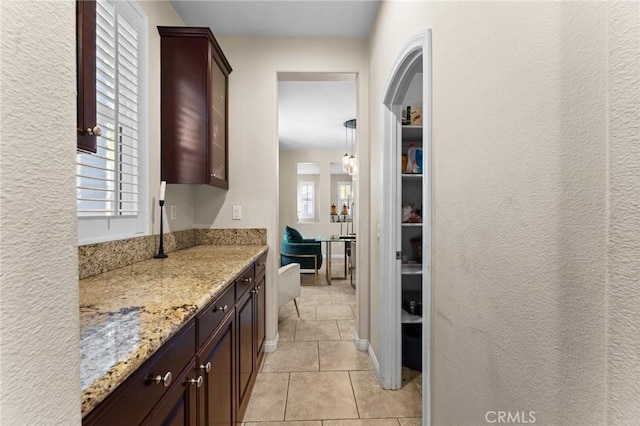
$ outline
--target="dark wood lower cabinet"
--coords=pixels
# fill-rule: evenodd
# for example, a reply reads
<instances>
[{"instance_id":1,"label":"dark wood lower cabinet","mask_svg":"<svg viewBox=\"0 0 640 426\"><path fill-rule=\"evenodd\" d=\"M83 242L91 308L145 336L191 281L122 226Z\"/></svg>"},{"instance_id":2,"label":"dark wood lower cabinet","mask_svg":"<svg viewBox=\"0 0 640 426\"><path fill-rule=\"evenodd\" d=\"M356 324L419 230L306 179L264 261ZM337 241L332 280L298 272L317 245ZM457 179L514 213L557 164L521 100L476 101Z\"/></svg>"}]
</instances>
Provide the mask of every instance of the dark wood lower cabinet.
<instances>
[{"instance_id":1,"label":"dark wood lower cabinet","mask_svg":"<svg viewBox=\"0 0 640 426\"><path fill-rule=\"evenodd\" d=\"M175 382L145 420L144 425L181 426L196 425L196 395L198 383L202 383L202 379L196 367L195 358L191 362L179 376Z\"/></svg>"},{"instance_id":2,"label":"dark wood lower cabinet","mask_svg":"<svg viewBox=\"0 0 640 426\"><path fill-rule=\"evenodd\" d=\"M241 297L237 307L237 319L238 353L237 375L238 385L238 396L239 416L243 417L250 394L249 389L251 384L254 371L255 362L254 341L254 290L252 288Z\"/></svg>"},{"instance_id":3,"label":"dark wood lower cabinet","mask_svg":"<svg viewBox=\"0 0 640 426\"><path fill-rule=\"evenodd\" d=\"M232 312L219 329L204 346L198 354L199 366L205 380L200 390L198 400L200 425L214 426L231 425L235 423L234 373L236 340L235 333L235 312Z\"/></svg>"},{"instance_id":4,"label":"dark wood lower cabinet","mask_svg":"<svg viewBox=\"0 0 640 426\"><path fill-rule=\"evenodd\" d=\"M148 360L92 411L83 418L83 425L109 425L121 424L215 426L230 426L241 422L249 400L261 357L262 348L265 338L265 256L238 275L236 280L167 342Z\"/></svg>"},{"instance_id":5,"label":"dark wood lower cabinet","mask_svg":"<svg viewBox=\"0 0 640 426\"><path fill-rule=\"evenodd\" d=\"M266 301L265 274L256 279L255 307L256 327L256 333L255 358L260 361L260 355L261 355L266 334L265 329L266 316L265 318Z\"/></svg>"}]
</instances>

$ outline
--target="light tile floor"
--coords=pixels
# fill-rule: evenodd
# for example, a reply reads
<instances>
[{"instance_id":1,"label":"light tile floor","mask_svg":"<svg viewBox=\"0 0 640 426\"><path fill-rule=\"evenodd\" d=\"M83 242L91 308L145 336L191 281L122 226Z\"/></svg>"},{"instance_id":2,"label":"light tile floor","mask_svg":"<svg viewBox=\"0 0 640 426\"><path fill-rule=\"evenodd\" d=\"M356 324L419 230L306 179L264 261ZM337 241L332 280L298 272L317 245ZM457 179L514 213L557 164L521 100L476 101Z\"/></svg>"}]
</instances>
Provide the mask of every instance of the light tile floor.
<instances>
[{"instance_id":1,"label":"light tile floor","mask_svg":"<svg viewBox=\"0 0 640 426\"><path fill-rule=\"evenodd\" d=\"M416 426L421 424L421 374L414 371L403 368L403 389L389 392L380 388L367 353L356 348L354 341L356 299L355 292L347 280L334 280L331 286L327 285L323 269L317 286L303 285L299 301L300 320L292 302L282 307L279 313L279 343L277 352L265 354L243 421L245 426ZM343 275L343 263L333 261L336 274ZM314 279L303 275L303 284L312 284Z\"/></svg>"}]
</instances>

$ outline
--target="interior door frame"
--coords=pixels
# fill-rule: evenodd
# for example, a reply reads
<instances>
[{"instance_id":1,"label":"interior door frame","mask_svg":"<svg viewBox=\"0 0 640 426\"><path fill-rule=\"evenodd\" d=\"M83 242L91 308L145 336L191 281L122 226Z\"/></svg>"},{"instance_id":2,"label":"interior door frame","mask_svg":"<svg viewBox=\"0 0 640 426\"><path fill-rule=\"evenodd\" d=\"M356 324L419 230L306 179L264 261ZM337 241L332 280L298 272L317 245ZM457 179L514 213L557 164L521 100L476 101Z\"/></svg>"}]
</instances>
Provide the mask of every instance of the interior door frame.
<instances>
[{"instance_id":1,"label":"interior door frame","mask_svg":"<svg viewBox=\"0 0 640 426\"><path fill-rule=\"evenodd\" d=\"M414 74L421 69L423 73L423 161L424 165L423 204L423 251L426 255L426 260L423 264L422 286L423 304L422 352L423 424L431 424L432 373L431 369L432 331L432 311L431 298L433 278L432 264L433 260L432 239L433 235L432 160L432 67L431 30L427 29L413 37L403 48L395 63L386 86L381 111L383 129L381 200L395 200L391 203L381 202L380 259L380 314L379 329L380 335L379 384L386 389L400 389L402 385L401 356L402 349L401 328L401 286L397 285L401 278L401 260L396 258L396 252L401 251L401 228L400 224L401 184L398 155L401 143L402 129L401 123L402 101L408 89Z\"/></svg>"}]
</instances>

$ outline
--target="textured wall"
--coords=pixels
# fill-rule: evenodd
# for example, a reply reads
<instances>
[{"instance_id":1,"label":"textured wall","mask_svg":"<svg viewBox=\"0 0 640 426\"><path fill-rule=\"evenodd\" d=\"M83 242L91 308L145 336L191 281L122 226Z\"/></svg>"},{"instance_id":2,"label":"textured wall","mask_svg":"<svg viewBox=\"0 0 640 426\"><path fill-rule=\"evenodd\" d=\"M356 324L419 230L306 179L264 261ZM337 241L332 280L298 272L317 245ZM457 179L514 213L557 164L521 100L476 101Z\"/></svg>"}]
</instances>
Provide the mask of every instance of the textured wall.
<instances>
[{"instance_id":1,"label":"textured wall","mask_svg":"<svg viewBox=\"0 0 640 426\"><path fill-rule=\"evenodd\" d=\"M0 395L0 423L9 425L80 424L79 343L75 177L76 70L75 61L75 1L42 2L36 7L30 2L4 2L0 4L1 24L1 86L0 175L1 183L0 204L0 342L0 380L2 384Z\"/></svg>"},{"instance_id":2,"label":"textured wall","mask_svg":"<svg viewBox=\"0 0 640 426\"><path fill-rule=\"evenodd\" d=\"M433 411L434 424L484 424L487 410L535 411L537 423L570 425L603 424L605 418L606 151L606 59L607 41L605 3L575 2L398 2L382 2L371 41L370 74L371 123L378 123L383 93L393 63L405 43L420 30L433 28L433 135L434 201L433 364L434 368ZM371 125L372 175L381 165L382 126ZM375 263L371 270L373 307L378 301L379 275ZM371 203L371 225L379 223L377 203ZM379 192L379 181L372 180L372 201ZM370 258L377 259L377 242L373 239ZM372 335L372 344L377 351L380 336ZM372 333L377 330L376 317L372 320Z\"/></svg>"},{"instance_id":3,"label":"textured wall","mask_svg":"<svg viewBox=\"0 0 640 426\"><path fill-rule=\"evenodd\" d=\"M609 174L608 272L607 387L607 424L640 424L640 200L640 2L611 2L609 6L608 58L609 72L609 141L607 154Z\"/></svg>"},{"instance_id":4,"label":"textured wall","mask_svg":"<svg viewBox=\"0 0 640 426\"><path fill-rule=\"evenodd\" d=\"M149 230L155 234L159 233L159 208L157 200L159 195L160 177L160 145L161 141L160 126L160 37L156 26L184 26L184 23L168 1L141 1L137 3L148 17L148 106L148 122L149 166L148 171L149 193L148 199L150 216L149 223ZM168 185L166 193L166 201L164 215L164 232L178 231L192 229L194 221L194 190L192 185ZM177 209L176 220L168 220L168 211L170 205L175 205Z\"/></svg>"},{"instance_id":5,"label":"textured wall","mask_svg":"<svg viewBox=\"0 0 640 426\"><path fill-rule=\"evenodd\" d=\"M279 148L277 133L277 72L341 72L358 73L358 120L363 123L358 140L367 141L367 93L368 82L366 48L364 41L353 39L318 39L231 37L217 37L220 44L233 69L229 79L229 171L230 187L228 192L203 186L196 189L195 227L204 228L267 228L267 239L270 247L267 264L267 286L274 282L274 272L279 260L279 246L282 237L278 227L278 170ZM277 310L270 308L276 305L276 291L267 291L267 340L274 339L277 331ZM241 205L243 217L239 222L231 219L232 205ZM367 182L366 169L362 175ZM358 256L367 256L360 250ZM368 189L359 193L368 193Z\"/></svg>"}]
</instances>

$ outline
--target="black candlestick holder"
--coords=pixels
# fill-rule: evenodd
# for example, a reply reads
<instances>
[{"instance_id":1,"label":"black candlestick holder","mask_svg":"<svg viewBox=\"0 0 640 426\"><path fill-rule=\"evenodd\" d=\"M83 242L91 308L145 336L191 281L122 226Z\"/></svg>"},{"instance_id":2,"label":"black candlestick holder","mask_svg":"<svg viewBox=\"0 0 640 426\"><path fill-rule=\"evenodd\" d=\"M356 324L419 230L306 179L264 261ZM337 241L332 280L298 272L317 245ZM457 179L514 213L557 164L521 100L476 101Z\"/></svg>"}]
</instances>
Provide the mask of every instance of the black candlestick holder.
<instances>
[{"instance_id":1,"label":"black candlestick holder","mask_svg":"<svg viewBox=\"0 0 640 426\"><path fill-rule=\"evenodd\" d=\"M155 258L166 258L169 256L164 252L163 241L163 212L164 200L160 200L159 202L160 208L160 236L159 249L158 253L153 257Z\"/></svg>"}]
</instances>

